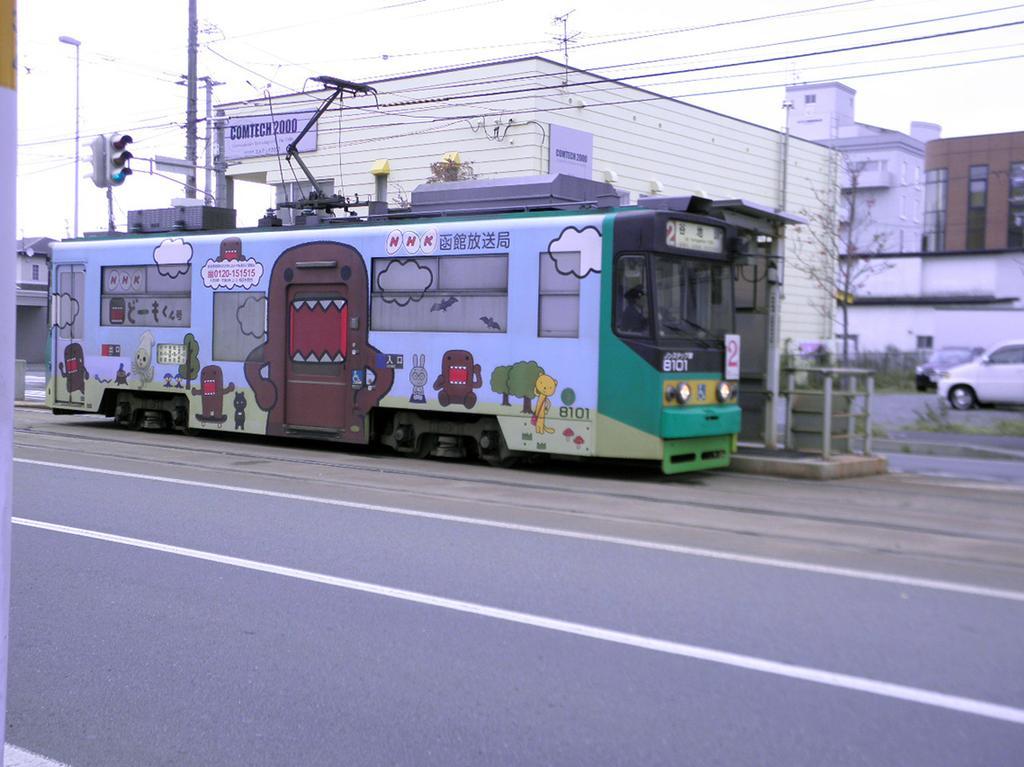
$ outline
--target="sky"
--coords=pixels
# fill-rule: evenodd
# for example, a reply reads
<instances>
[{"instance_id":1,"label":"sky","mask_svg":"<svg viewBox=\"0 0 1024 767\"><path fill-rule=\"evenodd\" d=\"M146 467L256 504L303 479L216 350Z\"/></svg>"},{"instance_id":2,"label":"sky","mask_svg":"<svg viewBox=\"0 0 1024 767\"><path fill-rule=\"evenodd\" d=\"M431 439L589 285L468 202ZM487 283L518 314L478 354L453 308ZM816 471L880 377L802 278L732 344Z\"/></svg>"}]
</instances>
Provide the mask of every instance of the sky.
<instances>
[{"instance_id":1,"label":"sky","mask_svg":"<svg viewBox=\"0 0 1024 767\"><path fill-rule=\"evenodd\" d=\"M943 137L1024 131L1024 5L994 0L792 0L698 3L686 0L369 0L357 4L329 3L289 13L290 4L265 0L197 0L199 24L198 75L214 78L214 104L300 91L309 77L323 74L359 82L524 55L540 55L588 70L770 128L782 129L785 85L838 80L857 90L855 120L906 132L914 120L941 124ZM186 88L179 83L187 70L188 0L142 0L136 3L71 0L18 0L18 237L72 237L74 216L76 48L58 40L62 35L79 40L79 233L106 229L106 191L92 185L89 143L99 133L129 133L134 139L134 174L114 192L115 221L123 230L128 210L169 207L173 198L183 197L182 176L149 174L148 157L185 155ZM254 225L273 198L263 185L236 184L238 225ZM199 88L199 117L204 115L205 95ZM206 151L200 124L199 156Z\"/></svg>"}]
</instances>

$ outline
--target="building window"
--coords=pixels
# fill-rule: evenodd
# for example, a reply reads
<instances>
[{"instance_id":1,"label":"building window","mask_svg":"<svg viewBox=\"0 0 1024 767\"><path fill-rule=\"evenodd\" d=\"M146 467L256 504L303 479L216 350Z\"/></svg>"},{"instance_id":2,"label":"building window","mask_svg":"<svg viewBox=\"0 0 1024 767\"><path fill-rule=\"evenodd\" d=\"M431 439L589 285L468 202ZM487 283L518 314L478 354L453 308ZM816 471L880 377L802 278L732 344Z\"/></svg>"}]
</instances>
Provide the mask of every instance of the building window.
<instances>
[{"instance_id":1,"label":"building window","mask_svg":"<svg viewBox=\"0 0 1024 767\"><path fill-rule=\"evenodd\" d=\"M948 182L948 169L943 168L926 171L924 233L922 247L924 252L940 252L945 250L945 236Z\"/></svg>"},{"instance_id":2,"label":"building window","mask_svg":"<svg viewBox=\"0 0 1024 767\"><path fill-rule=\"evenodd\" d=\"M1009 193L1009 215L1007 248L1024 249L1024 162L1010 164Z\"/></svg>"},{"instance_id":3,"label":"building window","mask_svg":"<svg viewBox=\"0 0 1024 767\"><path fill-rule=\"evenodd\" d=\"M580 279L574 275L580 273L580 264L581 254L577 252L552 254L544 251L540 256L538 337L555 337L578 338L579 331ZM558 265L569 270L568 274L559 270Z\"/></svg>"},{"instance_id":4,"label":"building window","mask_svg":"<svg viewBox=\"0 0 1024 767\"><path fill-rule=\"evenodd\" d=\"M816 94L805 94L804 99L804 104L811 104L816 103Z\"/></svg>"},{"instance_id":5,"label":"building window","mask_svg":"<svg viewBox=\"0 0 1024 767\"><path fill-rule=\"evenodd\" d=\"M987 200L988 170L988 165L976 165L970 167L969 176L966 249L971 250L980 250L985 248L985 224Z\"/></svg>"},{"instance_id":6,"label":"building window","mask_svg":"<svg viewBox=\"0 0 1024 767\"><path fill-rule=\"evenodd\" d=\"M918 351L929 351L933 349L933 336L916 336L916 347Z\"/></svg>"},{"instance_id":7,"label":"building window","mask_svg":"<svg viewBox=\"0 0 1024 767\"><path fill-rule=\"evenodd\" d=\"M39 264L32 264L32 281L39 281Z\"/></svg>"}]
</instances>

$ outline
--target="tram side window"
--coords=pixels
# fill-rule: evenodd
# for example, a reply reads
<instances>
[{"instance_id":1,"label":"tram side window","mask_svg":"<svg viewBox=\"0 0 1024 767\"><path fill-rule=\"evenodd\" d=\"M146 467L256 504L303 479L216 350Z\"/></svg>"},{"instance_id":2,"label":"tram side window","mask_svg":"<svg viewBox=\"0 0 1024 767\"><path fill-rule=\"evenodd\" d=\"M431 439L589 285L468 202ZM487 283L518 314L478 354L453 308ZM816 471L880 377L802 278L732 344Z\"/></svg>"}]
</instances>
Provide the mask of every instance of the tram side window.
<instances>
[{"instance_id":1,"label":"tram side window","mask_svg":"<svg viewBox=\"0 0 1024 767\"><path fill-rule=\"evenodd\" d=\"M82 299L84 295L85 273L80 269L63 265L57 267L57 290L60 303L55 311L64 321L58 324L59 337L63 339L82 339L84 318L80 309Z\"/></svg>"},{"instance_id":2,"label":"tram side window","mask_svg":"<svg viewBox=\"0 0 1024 767\"><path fill-rule=\"evenodd\" d=\"M470 255L403 258L372 258L371 319L370 328L377 331L462 332L503 333L507 331L508 288L508 255Z\"/></svg>"},{"instance_id":3,"label":"tram side window","mask_svg":"<svg viewBox=\"0 0 1024 767\"><path fill-rule=\"evenodd\" d=\"M574 275L580 272L580 252L557 253L557 263L553 254L544 251L540 255L539 282L538 337L551 337L578 338L579 332L580 280ZM570 273L564 274L567 269Z\"/></svg>"},{"instance_id":4,"label":"tram side window","mask_svg":"<svg viewBox=\"0 0 1024 767\"><path fill-rule=\"evenodd\" d=\"M106 326L153 327L189 327L191 323L191 267L178 264L170 264L166 266L148 265L135 265L103 267L101 271L102 284L100 325Z\"/></svg>"},{"instance_id":5,"label":"tram side window","mask_svg":"<svg viewBox=\"0 0 1024 767\"><path fill-rule=\"evenodd\" d=\"M261 292L231 292L217 291L213 297L213 337L212 358L219 361L245 361L250 351L265 340L266 330L266 294Z\"/></svg>"},{"instance_id":6,"label":"tram side window","mask_svg":"<svg viewBox=\"0 0 1024 767\"><path fill-rule=\"evenodd\" d=\"M647 259L643 256L621 256L616 263L615 286L615 329L620 335L635 336L650 336L650 304L647 274Z\"/></svg>"}]
</instances>

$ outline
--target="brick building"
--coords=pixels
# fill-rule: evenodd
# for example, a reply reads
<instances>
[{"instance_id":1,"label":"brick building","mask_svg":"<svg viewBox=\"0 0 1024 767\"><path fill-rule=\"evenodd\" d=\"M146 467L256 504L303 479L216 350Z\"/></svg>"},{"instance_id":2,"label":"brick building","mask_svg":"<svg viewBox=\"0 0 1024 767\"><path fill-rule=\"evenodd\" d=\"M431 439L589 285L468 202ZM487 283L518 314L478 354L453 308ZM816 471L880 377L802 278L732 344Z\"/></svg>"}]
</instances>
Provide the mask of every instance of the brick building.
<instances>
[{"instance_id":1,"label":"brick building","mask_svg":"<svg viewBox=\"0 0 1024 767\"><path fill-rule=\"evenodd\" d=\"M1020 249L1024 246L1024 132L941 139L929 142L925 151L926 184L924 250L930 252Z\"/></svg>"}]
</instances>

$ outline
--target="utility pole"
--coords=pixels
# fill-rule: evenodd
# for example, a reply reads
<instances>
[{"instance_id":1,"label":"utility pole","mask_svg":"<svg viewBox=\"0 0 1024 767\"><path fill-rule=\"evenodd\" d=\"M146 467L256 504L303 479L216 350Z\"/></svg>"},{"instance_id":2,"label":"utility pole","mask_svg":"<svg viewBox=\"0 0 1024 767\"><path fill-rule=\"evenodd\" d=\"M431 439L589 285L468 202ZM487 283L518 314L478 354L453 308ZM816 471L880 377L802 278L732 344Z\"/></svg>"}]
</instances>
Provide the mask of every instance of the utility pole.
<instances>
[{"instance_id":1,"label":"utility pole","mask_svg":"<svg viewBox=\"0 0 1024 767\"><path fill-rule=\"evenodd\" d=\"M768 313L765 342L766 350L766 387L768 396L765 407L763 429L765 446L771 449L778 448L778 427L775 407L780 400L780 380L781 376L780 321L782 298L781 267L785 262L785 226L777 222L772 244L773 252L769 258L765 277L767 285ZM793 107L793 101L785 99L782 104L785 115L785 125L780 151L781 159L779 197L779 211L785 213L788 199L788 174L790 139L790 117Z\"/></svg>"},{"instance_id":2,"label":"utility pole","mask_svg":"<svg viewBox=\"0 0 1024 767\"><path fill-rule=\"evenodd\" d=\"M205 172L204 189L206 193L204 197L204 205L210 205L212 196L211 191L212 186L211 177L214 161L214 122L212 112L212 91L214 87L223 83L212 80L209 76L198 78L205 83L206 107L206 128L205 135L206 149Z\"/></svg>"},{"instance_id":3,"label":"utility pole","mask_svg":"<svg viewBox=\"0 0 1024 767\"><path fill-rule=\"evenodd\" d=\"M67 36L59 36L59 42L73 46L75 51L76 96L75 101L76 126L75 135L74 196L74 237L78 239L79 229L79 173L80 149L80 40Z\"/></svg>"},{"instance_id":4,"label":"utility pole","mask_svg":"<svg viewBox=\"0 0 1024 767\"><path fill-rule=\"evenodd\" d=\"M191 169L186 176L185 187L186 198L196 198L196 192L197 130L197 60L198 38L197 0L189 0L189 28L187 88L186 141L186 161L190 164Z\"/></svg>"},{"instance_id":5,"label":"utility pole","mask_svg":"<svg viewBox=\"0 0 1024 767\"><path fill-rule=\"evenodd\" d=\"M6 733L7 683L10 589L13 464L14 379L15 333L9 331L15 326L15 270L9 265L0 270L0 326L7 330L0 334L0 731ZM15 0L0 0L0 249L7 253L15 252L15 237L17 129L17 87Z\"/></svg>"},{"instance_id":6,"label":"utility pole","mask_svg":"<svg viewBox=\"0 0 1024 767\"><path fill-rule=\"evenodd\" d=\"M232 182L226 175L227 164L225 156L225 142L224 138L225 116L224 110L218 110L215 122L216 148L215 164L216 176L216 206L230 208L234 206Z\"/></svg>"}]
</instances>

